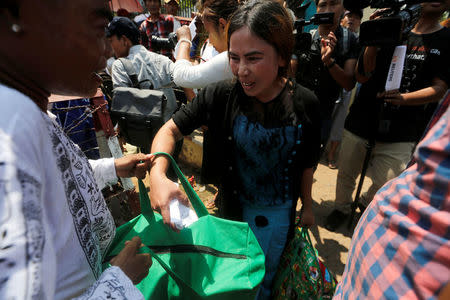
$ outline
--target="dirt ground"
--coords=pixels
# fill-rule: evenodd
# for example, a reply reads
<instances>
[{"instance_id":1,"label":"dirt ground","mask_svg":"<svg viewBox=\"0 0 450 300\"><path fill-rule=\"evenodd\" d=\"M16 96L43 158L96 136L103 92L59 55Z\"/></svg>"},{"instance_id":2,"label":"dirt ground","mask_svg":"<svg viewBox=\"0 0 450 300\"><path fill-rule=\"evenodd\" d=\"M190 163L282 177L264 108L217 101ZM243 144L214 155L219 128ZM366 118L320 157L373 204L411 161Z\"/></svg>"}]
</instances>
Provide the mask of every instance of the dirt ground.
<instances>
[{"instance_id":1,"label":"dirt ground","mask_svg":"<svg viewBox=\"0 0 450 300\"><path fill-rule=\"evenodd\" d=\"M311 236L313 243L319 254L320 258L335 276L339 282L344 270L353 231L347 229L347 220L334 232L328 231L324 226L326 216L333 210L335 191L336 179L338 171L330 169L324 164L319 164L314 176L313 191L313 209L315 214L316 224L310 230ZM211 185L203 185L197 181L200 179L199 170L191 166L184 163L180 163L180 168L187 178L193 176L196 182L195 189L202 200L205 204L209 204L217 190L215 186ZM364 186L365 188L370 184L370 180L366 178ZM216 209L209 209L211 214L215 213ZM148 187L148 177L144 181Z\"/></svg>"}]
</instances>

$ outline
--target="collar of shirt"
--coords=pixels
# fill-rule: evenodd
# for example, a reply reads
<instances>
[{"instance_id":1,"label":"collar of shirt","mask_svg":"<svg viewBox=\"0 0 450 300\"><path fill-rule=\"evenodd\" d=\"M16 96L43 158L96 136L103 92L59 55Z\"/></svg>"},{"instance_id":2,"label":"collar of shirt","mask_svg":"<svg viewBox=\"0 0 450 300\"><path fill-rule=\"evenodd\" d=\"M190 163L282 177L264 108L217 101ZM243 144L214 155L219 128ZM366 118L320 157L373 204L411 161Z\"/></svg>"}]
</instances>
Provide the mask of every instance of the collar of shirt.
<instances>
[{"instance_id":1,"label":"collar of shirt","mask_svg":"<svg viewBox=\"0 0 450 300\"><path fill-rule=\"evenodd\" d=\"M133 45L129 50L129 54L127 58L129 59L133 57L134 57L134 55L140 52L146 50L144 51L148 51L144 46L140 45Z\"/></svg>"}]
</instances>

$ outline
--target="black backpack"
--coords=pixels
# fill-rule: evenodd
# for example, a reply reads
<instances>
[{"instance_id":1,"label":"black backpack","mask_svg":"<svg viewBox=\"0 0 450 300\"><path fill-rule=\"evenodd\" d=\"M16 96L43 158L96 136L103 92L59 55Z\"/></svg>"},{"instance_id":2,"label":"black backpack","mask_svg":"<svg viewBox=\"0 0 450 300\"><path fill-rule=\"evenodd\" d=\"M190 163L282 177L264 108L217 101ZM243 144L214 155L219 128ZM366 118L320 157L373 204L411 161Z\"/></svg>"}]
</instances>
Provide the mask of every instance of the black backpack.
<instances>
[{"instance_id":1,"label":"black backpack","mask_svg":"<svg viewBox=\"0 0 450 300\"><path fill-rule=\"evenodd\" d=\"M149 89L141 89L137 77L135 70L130 60L121 57L120 59L132 83L133 87L118 87L113 90L114 94L111 107L111 115L113 119L117 120L119 125L121 134L125 139L127 143L140 147L142 151L148 153L154 137L160 128L164 123L164 113L167 101L166 97L162 91Z\"/></svg>"}]
</instances>

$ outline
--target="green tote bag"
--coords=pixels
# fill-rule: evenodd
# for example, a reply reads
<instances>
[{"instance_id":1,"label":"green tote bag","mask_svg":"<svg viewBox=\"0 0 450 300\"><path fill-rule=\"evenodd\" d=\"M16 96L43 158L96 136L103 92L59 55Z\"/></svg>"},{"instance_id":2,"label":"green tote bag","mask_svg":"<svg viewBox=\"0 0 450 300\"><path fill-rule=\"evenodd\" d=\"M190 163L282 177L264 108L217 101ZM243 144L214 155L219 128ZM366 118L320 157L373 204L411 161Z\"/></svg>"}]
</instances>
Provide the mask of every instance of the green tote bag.
<instances>
[{"instance_id":1,"label":"green tote bag","mask_svg":"<svg viewBox=\"0 0 450 300\"><path fill-rule=\"evenodd\" d=\"M332 298L336 287L336 281L334 277L318 258L317 251L312 244L308 229L297 226L295 229L295 235L286 248L282 256L274 282L272 293L272 300L324 300Z\"/></svg>"},{"instance_id":2,"label":"green tote bag","mask_svg":"<svg viewBox=\"0 0 450 300\"><path fill-rule=\"evenodd\" d=\"M139 185L141 208L141 215L116 229L116 236L107 255L104 266L107 267L110 259L115 256L123 249L125 241L130 240L136 235L140 236L145 247L141 247L141 252L151 254L153 261L148 276L136 286L144 295L146 299L234 299L254 299L258 288L265 274L265 260L263 252L257 240L247 223L238 222L222 219L210 215L200 199L179 169L172 157L165 153L155 153L155 155L164 155L170 158L173 167L199 219L189 226L177 233L164 224L161 215L152 211L149 198L143 182L139 179Z\"/></svg>"}]
</instances>

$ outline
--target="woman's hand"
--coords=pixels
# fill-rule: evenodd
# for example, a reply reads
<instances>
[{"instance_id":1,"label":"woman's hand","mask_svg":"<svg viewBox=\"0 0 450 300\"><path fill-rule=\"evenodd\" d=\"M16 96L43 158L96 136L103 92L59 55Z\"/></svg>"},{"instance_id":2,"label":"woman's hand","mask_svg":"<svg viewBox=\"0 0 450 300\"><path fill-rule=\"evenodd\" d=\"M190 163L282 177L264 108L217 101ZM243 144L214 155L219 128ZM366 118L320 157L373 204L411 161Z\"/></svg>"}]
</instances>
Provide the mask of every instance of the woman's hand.
<instances>
[{"instance_id":1,"label":"woman's hand","mask_svg":"<svg viewBox=\"0 0 450 300\"><path fill-rule=\"evenodd\" d=\"M137 153L139 154L128 155L114 160L115 165L116 173L118 177L126 178L129 177L137 177L141 179L145 178L146 174L150 167L150 163L154 156L149 154Z\"/></svg>"},{"instance_id":2,"label":"woman's hand","mask_svg":"<svg viewBox=\"0 0 450 300\"><path fill-rule=\"evenodd\" d=\"M191 37L190 28L186 25L184 25L179 28L178 28L176 32L178 40L178 41L182 39L186 39L190 41L191 41Z\"/></svg>"},{"instance_id":3,"label":"woman's hand","mask_svg":"<svg viewBox=\"0 0 450 300\"><path fill-rule=\"evenodd\" d=\"M176 227L171 221L170 216L170 202L174 199L178 199L182 203L187 206L189 206L189 202L187 196L180 190L176 184L165 176L150 176L150 196L152 208L160 212L163 218L163 222L177 232L179 231Z\"/></svg>"},{"instance_id":4,"label":"woman's hand","mask_svg":"<svg viewBox=\"0 0 450 300\"><path fill-rule=\"evenodd\" d=\"M405 97L397 90L393 90L391 91L386 91L377 94L377 98L383 98L385 102L395 105L405 105L406 103Z\"/></svg>"},{"instance_id":5,"label":"woman's hand","mask_svg":"<svg viewBox=\"0 0 450 300\"><path fill-rule=\"evenodd\" d=\"M300 221L299 226L302 227L309 227L315 224L315 218L311 206L307 206L303 205L300 212Z\"/></svg>"},{"instance_id":6,"label":"woman's hand","mask_svg":"<svg viewBox=\"0 0 450 300\"><path fill-rule=\"evenodd\" d=\"M150 254L146 253L138 254L138 250L143 246L140 237L136 236L130 241L125 242L125 246L123 250L115 257L110 261L111 265L119 267L130 279L135 285L141 281L148 275L149 269L152 264L152 260Z\"/></svg>"}]
</instances>

